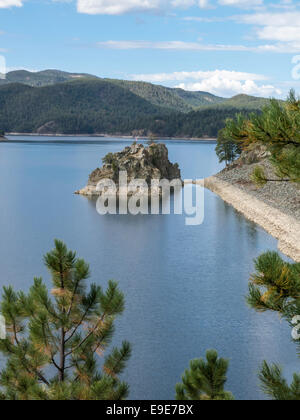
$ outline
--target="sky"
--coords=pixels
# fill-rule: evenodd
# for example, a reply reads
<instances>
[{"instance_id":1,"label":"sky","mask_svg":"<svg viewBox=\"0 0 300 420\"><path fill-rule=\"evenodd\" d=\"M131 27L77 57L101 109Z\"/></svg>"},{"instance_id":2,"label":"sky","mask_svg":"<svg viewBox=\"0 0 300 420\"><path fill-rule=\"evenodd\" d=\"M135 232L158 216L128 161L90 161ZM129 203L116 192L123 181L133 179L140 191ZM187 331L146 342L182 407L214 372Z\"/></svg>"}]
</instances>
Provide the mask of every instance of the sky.
<instances>
[{"instance_id":1,"label":"sky","mask_svg":"<svg viewBox=\"0 0 300 420\"><path fill-rule=\"evenodd\" d=\"M220 96L229 97L242 93L251 95L269 97L285 97L292 87L300 94L300 1L292 0L0 0L0 71L5 62L7 71L18 69L34 71L53 69L92 74L103 77L145 81L193 91L206 91Z\"/></svg>"}]
</instances>

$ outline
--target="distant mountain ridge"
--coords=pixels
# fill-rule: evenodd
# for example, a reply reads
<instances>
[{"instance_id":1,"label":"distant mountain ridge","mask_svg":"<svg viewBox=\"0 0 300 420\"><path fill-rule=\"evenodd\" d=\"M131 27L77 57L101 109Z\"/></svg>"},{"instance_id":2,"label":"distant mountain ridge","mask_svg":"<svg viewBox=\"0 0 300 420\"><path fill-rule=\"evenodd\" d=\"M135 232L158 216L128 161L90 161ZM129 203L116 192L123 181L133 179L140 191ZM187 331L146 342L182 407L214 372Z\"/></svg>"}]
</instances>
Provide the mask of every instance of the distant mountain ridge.
<instances>
[{"instance_id":1,"label":"distant mountain ridge","mask_svg":"<svg viewBox=\"0 0 300 420\"><path fill-rule=\"evenodd\" d=\"M167 99L171 101L174 97L164 96L164 100L160 99L155 101L161 105L154 104L154 99L150 101L117 83L102 79L81 77L71 82L58 83L42 87L33 87L19 83L8 83L0 86L0 129L7 133L72 134L98 134L127 135L137 137L147 136L168 137L187 137L191 138L210 137L216 137L219 130L224 127L226 118L233 118L237 112L249 113L250 109L227 107L222 104L200 108L189 112L182 112L174 110L170 105L166 107ZM168 95L168 91L163 90L164 95ZM161 89L156 94L161 95Z\"/></svg>"},{"instance_id":2,"label":"distant mountain ridge","mask_svg":"<svg viewBox=\"0 0 300 420\"><path fill-rule=\"evenodd\" d=\"M187 91L177 88L171 88L140 81L132 81L113 79L104 79L90 74L78 73L72 73L56 70L48 70L37 72L31 72L24 70L8 72L5 79L0 79L0 86L14 83L18 83L33 87L44 87L78 80L82 81L93 80L97 80L117 85L154 105L169 111L186 113L206 107L222 106L238 108L257 109L261 109L266 103L268 99L262 98L258 98L246 95L238 95L230 99L222 98L206 92L199 92Z\"/></svg>"},{"instance_id":3,"label":"distant mountain ridge","mask_svg":"<svg viewBox=\"0 0 300 420\"><path fill-rule=\"evenodd\" d=\"M226 99L218 97L206 92L191 92L176 88L171 88L140 81L131 81L111 79L105 79L122 87L129 90L137 95L142 97L154 105L162 106L174 110L172 111L189 112L201 107L223 103Z\"/></svg>"},{"instance_id":4,"label":"distant mountain ridge","mask_svg":"<svg viewBox=\"0 0 300 420\"><path fill-rule=\"evenodd\" d=\"M95 78L97 77L88 74L74 73L70 73L57 70L46 70L38 72L32 72L25 70L17 70L6 73L6 79L0 79L0 85L6 85L12 83L19 83L27 85L33 87L42 87L59 83L61 83L78 79L89 78Z\"/></svg>"}]
</instances>

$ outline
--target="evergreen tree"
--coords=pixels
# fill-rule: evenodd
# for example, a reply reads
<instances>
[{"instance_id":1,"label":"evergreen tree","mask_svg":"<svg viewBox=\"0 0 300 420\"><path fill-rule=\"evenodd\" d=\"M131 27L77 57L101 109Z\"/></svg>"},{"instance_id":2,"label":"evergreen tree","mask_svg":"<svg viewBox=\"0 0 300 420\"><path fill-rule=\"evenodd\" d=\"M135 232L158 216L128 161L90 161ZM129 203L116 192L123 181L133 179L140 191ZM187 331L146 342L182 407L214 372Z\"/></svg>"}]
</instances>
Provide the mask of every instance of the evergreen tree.
<instances>
[{"instance_id":1,"label":"evergreen tree","mask_svg":"<svg viewBox=\"0 0 300 420\"><path fill-rule=\"evenodd\" d=\"M220 163L225 162L227 166L235 161L241 154L242 150L240 144L235 141L230 137L226 136L226 133L224 129L220 130L218 136L218 140L216 148L216 152Z\"/></svg>"},{"instance_id":2,"label":"evergreen tree","mask_svg":"<svg viewBox=\"0 0 300 420\"><path fill-rule=\"evenodd\" d=\"M254 178L261 184L272 181L285 181L300 182L300 99L296 97L295 92L291 91L286 103L273 99L259 114L255 113L251 114L249 118L242 115L238 115L235 120L228 120L224 132L226 136L239 143L244 148L250 145L257 144L263 145L270 153L270 158L275 170L278 179L270 179L263 173L261 168L254 173Z\"/></svg>"},{"instance_id":3,"label":"evergreen tree","mask_svg":"<svg viewBox=\"0 0 300 420\"><path fill-rule=\"evenodd\" d=\"M5 288L0 308L2 314L6 320L7 338L0 341L0 351L7 357L7 364L0 377L0 385L2 389L1 398L9 400L89 400L124 399L128 394L128 385L119 380L119 375L124 369L131 352L130 344L125 341L120 349L114 348L104 360L100 371L96 355L101 356L110 344L114 331L114 320L124 309L124 298L115 282L110 281L106 291L93 283L87 292L86 281L90 275L89 267L85 261L76 257L75 253L68 250L65 244L56 240L54 249L44 257L44 261L51 274L53 287L50 294L41 278L36 278L28 294L22 292L16 293L11 286Z\"/></svg>"},{"instance_id":4,"label":"evergreen tree","mask_svg":"<svg viewBox=\"0 0 300 420\"><path fill-rule=\"evenodd\" d=\"M275 252L268 252L259 257L255 262L256 268L256 273L252 276L247 299L249 305L259 312L272 311L277 312L289 322L292 328L296 329L298 334L298 326L295 327L294 319L300 316L300 264L296 263L292 264L285 261ZM300 375L295 374L290 386L284 378L281 369L278 365L270 365L265 361L263 364L259 377L261 382L263 391L274 400L300 400ZM300 341L295 334L295 340L300 346Z\"/></svg>"},{"instance_id":5,"label":"evergreen tree","mask_svg":"<svg viewBox=\"0 0 300 420\"><path fill-rule=\"evenodd\" d=\"M233 395L229 392L225 391L224 387L227 381L227 374L229 363L227 360L220 358L215 350L211 350L206 353L206 360L200 359L195 359L190 362L190 369L186 370L182 378L182 383L177 384L176 389L176 400L234 400Z\"/></svg>"}]
</instances>

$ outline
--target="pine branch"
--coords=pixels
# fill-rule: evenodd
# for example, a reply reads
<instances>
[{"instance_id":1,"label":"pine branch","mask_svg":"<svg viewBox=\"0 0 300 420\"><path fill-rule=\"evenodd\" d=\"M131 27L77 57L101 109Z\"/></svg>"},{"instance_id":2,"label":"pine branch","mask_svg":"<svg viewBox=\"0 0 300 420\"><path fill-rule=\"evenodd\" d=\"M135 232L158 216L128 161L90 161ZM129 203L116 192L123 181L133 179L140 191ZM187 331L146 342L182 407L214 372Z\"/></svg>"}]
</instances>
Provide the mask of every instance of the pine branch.
<instances>
[{"instance_id":1,"label":"pine branch","mask_svg":"<svg viewBox=\"0 0 300 420\"><path fill-rule=\"evenodd\" d=\"M56 362L54 358L54 355L52 355L51 358L51 360L53 364L56 368L59 372L60 371L60 367L59 366Z\"/></svg>"},{"instance_id":2,"label":"pine branch","mask_svg":"<svg viewBox=\"0 0 300 420\"><path fill-rule=\"evenodd\" d=\"M71 340L78 330L82 324L89 311L93 305L92 303L90 306L90 307L87 308L79 323L76 325L71 335L67 338L65 342L66 344Z\"/></svg>"},{"instance_id":3,"label":"pine branch","mask_svg":"<svg viewBox=\"0 0 300 420\"><path fill-rule=\"evenodd\" d=\"M76 347L66 354L66 357L68 357L78 350L95 332L104 321L106 314L103 314L103 315L96 325L90 332Z\"/></svg>"}]
</instances>

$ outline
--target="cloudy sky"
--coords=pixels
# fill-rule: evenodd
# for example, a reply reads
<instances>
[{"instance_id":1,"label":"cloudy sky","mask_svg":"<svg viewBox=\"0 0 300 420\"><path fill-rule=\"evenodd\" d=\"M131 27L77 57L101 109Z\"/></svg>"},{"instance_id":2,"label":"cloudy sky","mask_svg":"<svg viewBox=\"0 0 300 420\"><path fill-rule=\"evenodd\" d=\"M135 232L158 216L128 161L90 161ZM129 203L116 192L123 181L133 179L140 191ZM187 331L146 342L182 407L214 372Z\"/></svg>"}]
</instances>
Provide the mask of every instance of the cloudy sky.
<instances>
[{"instance_id":1,"label":"cloudy sky","mask_svg":"<svg viewBox=\"0 0 300 420\"><path fill-rule=\"evenodd\" d=\"M228 97L241 93L254 95L284 97L292 86L300 93L300 1L292 0L0 0L0 64L5 59L8 70L23 68L35 71L48 68L55 68L72 72L84 72L106 77L145 81L192 90L201 90Z\"/></svg>"}]
</instances>

